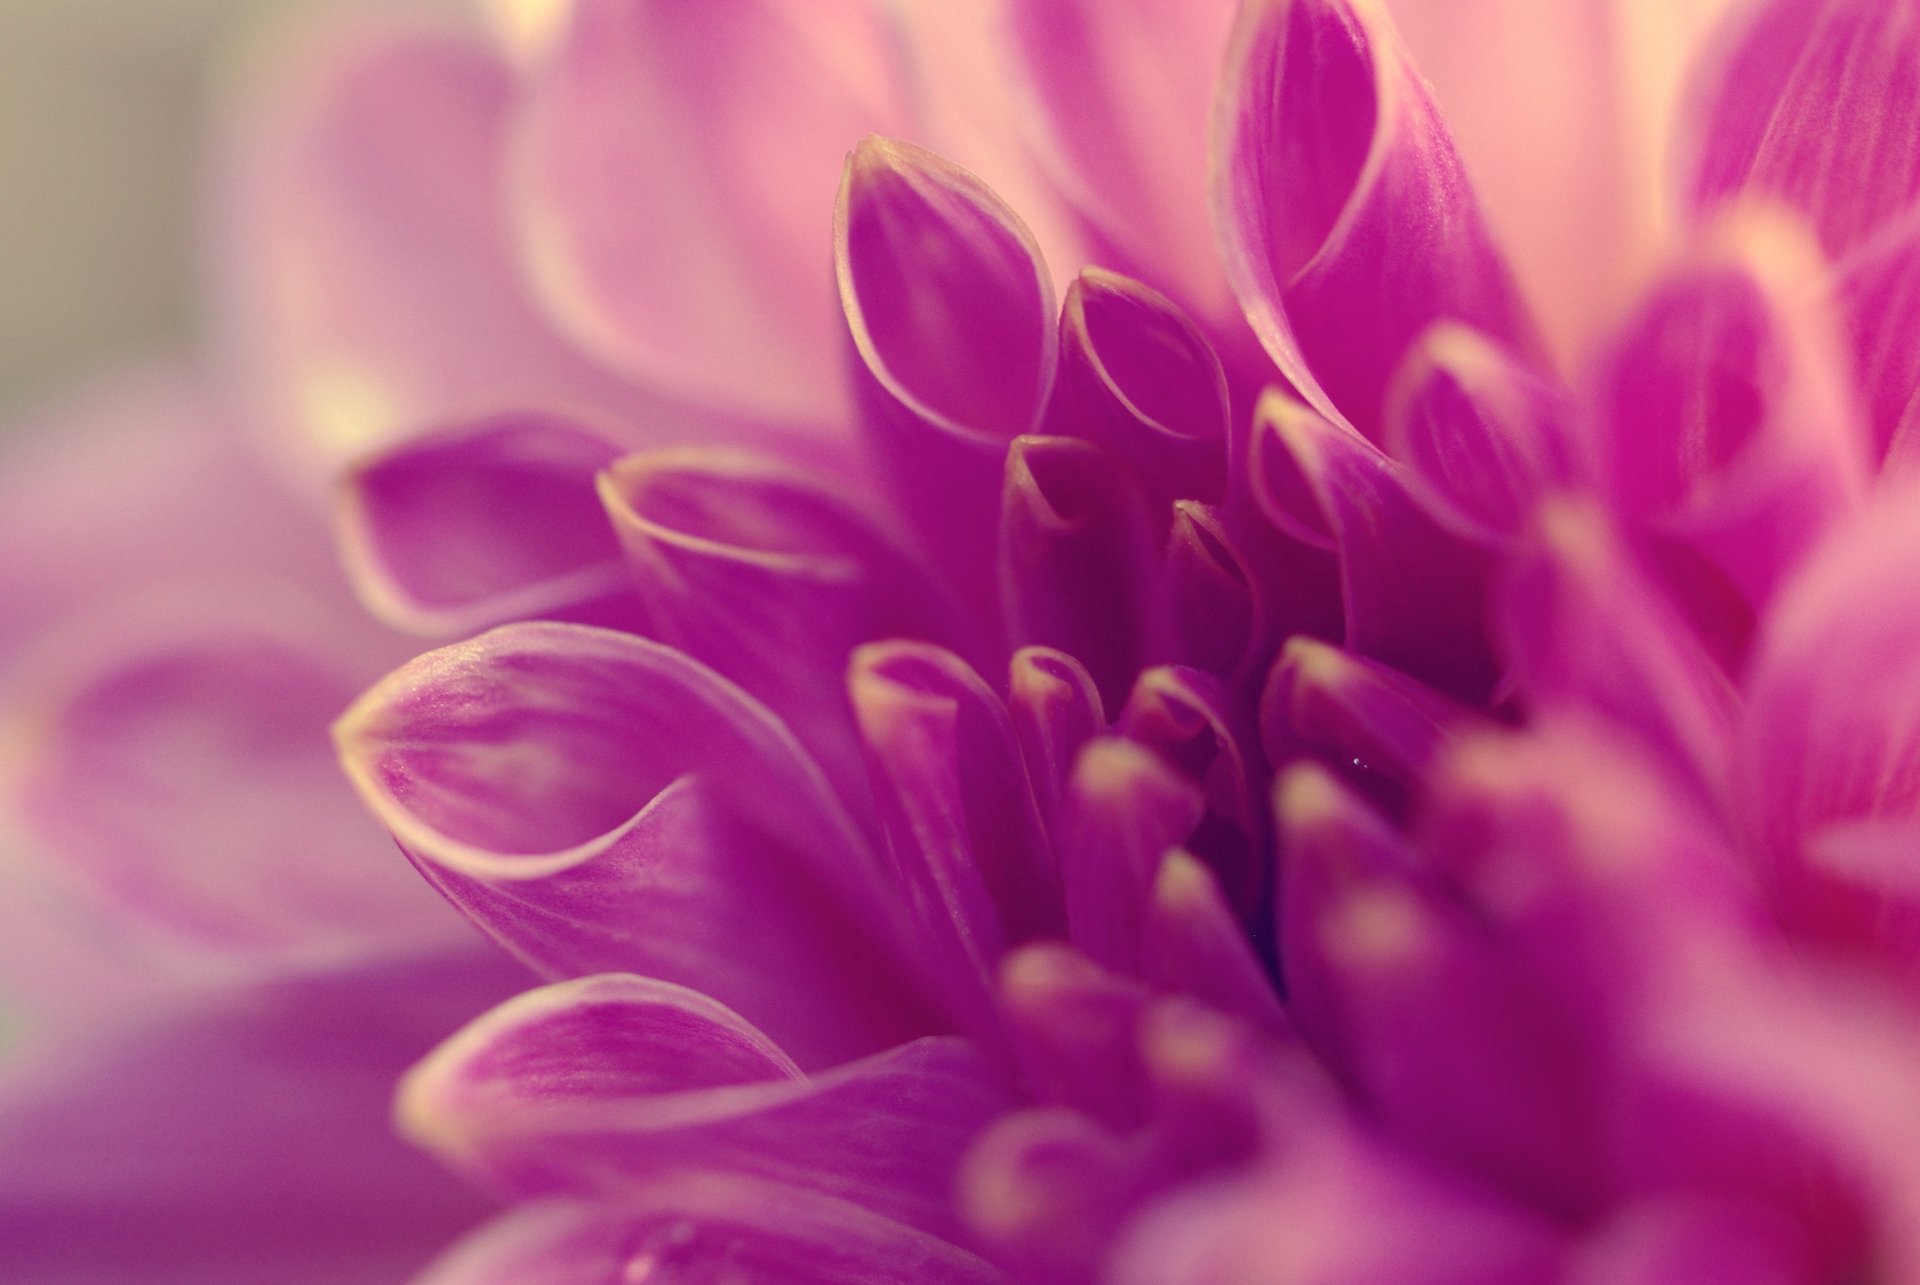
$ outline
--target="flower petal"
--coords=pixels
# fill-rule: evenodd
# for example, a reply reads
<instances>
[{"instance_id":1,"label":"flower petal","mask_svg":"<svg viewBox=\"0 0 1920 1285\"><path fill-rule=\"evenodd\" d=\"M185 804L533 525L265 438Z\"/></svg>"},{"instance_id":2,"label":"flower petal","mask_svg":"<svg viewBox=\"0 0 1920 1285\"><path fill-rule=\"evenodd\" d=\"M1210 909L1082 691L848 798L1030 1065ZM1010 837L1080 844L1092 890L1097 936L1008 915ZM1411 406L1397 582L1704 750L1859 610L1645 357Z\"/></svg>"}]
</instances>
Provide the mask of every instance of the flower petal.
<instances>
[{"instance_id":1,"label":"flower petal","mask_svg":"<svg viewBox=\"0 0 1920 1285\"><path fill-rule=\"evenodd\" d=\"M1106 718L1098 691L1084 666L1070 655L1045 647L1029 647L1016 650L1010 664L1008 707L1043 817L1052 822L1074 758L1086 741L1106 730Z\"/></svg>"},{"instance_id":2,"label":"flower petal","mask_svg":"<svg viewBox=\"0 0 1920 1285\"><path fill-rule=\"evenodd\" d=\"M1369 438L1378 434L1387 382L1406 348L1434 321L1450 316L1476 326L1522 354L1534 350L1531 325L1483 224L1470 184L1431 98L1380 6L1365 0L1257 0L1242 7L1213 126L1220 170L1213 188L1215 221L1233 287L1266 349L1288 381L1323 416L1346 420Z\"/></svg>"},{"instance_id":3,"label":"flower petal","mask_svg":"<svg viewBox=\"0 0 1920 1285\"><path fill-rule=\"evenodd\" d=\"M1065 926L1058 875L1010 717L1000 699L959 658L931 646L892 641L863 647L853 657L847 682L881 814L902 883L915 910L918 933L952 950L954 966L970 972L976 984L967 990L983 1000L1007 945L1038 936L1058 936Z\"/></svg>"},{"instance_id":4,"label":"flower petal","mask_svg":"<svg viewBox=\"0 0 1920 1285\"><path fill-rule=\"evenodd\" d=\"M1148 1088L1137 1051L1139 1023L1151 997L1142 984L1109 973L1072 948L1055 943L1039 943L1010 952L1002 964L1000 995L1011 1039L1038 1100L1079 1110L1119 1131L1132 1131L1143 1122L1147 1109Z\"/></svg>"},{"instance_id":5,"label":"flower petal","mask_svg":"<svg viewBox=\"0 0 1920 1285\"><path fill-rule=\"evenodd\" d=\"M1920 392L1920 326L1916 326L1916 309L1920 309L1920 220L1907 219L1841 265L1835 289L1854 355L1854 372L1870 431L1873 458L1886 460L1888 471L1911 471L1920 453L1920 428L1916 423L1916 394Z\"/></svg>"},{"instance_id":6,"label":"flower petal","mask_svg":"<svg viewBox=\"0 0 1920 1285\"><path fill-rule=\"evenodd\" d=\"M964 1219L997 1261L1009 1266L1023 1282L1058 1285L1095 1280L1109 1246L1146 1191L1139 1152L1088 1117L1070 1110L1043 1106L1009 1114L986 1131L962 1167L958 1198Z\"/></svg>"},{"instance_id":7,"label":"flower petal","mask_svg":"<svg viewBox=\"0 0 1920 1285\"><path fill-rule=\"evenodd\" d=\"M368 608L397 629L455 637L514 619L561 616L604 623L637 621L620 552L594 494L594 475L621 451L606 437L555 415L498 415L412 439L355 465L344 483L339 529L344 559Z\"/></svg>"},{"instance_id":8,"label":"flower petal","mask_svg":"<svg viewBox=\"0 0 1920 1285\"><path fill-rule=\"evenodd\" d=\"M1083 270L1067 292L1060 321L1060 371L1049 416L1050 432L1087 438L1121 460L1146 491L1155 523L1163 522L1168 505L1183 498L1216 504L1224 495L1229 404L1225 373L1207 340L1173 302L1143 284L1097 267Z\"/></svg>"},{"instance_id":9,"label":"flower petal","mask_svg":"<svg viewBox=\"0 0 1920 1285\"><path fill-rule=\"evenodd\" d=\"M1155 553L1149 520L1128 474L1112 456L1087 442L1071 438L1026 436L1015 439L1008 452L999 545L1002 602L1012 640L1019 645L1046 645L1071 653L1087 667L1107 704L1118 703L1132 677L1157 648L1151 587Z\"/></svg>"},{"instance_id":10,"label":"flower petal","mask_svg":"<svg viewBox=\"0 0 1920 1285\"><path fill-rule=\"evenodd\" d=\"M1125 0L1121 3L1091 3L1087 0L1017 0L1007 11L1012 44L1035 104L1042 157L1109 260L1160 284L1212 318L1228 315L1233 307L1214 258L1203 195L1207 188L1206 151L1195 142L1205 137L1214 82L1228 45L1235 6L1225 0Z\"/></svg>"},{"instance_id":11,"label":"flower petal","mask_svg":"<svg viewBox=\"0 0 1920 1285\"><path fill-rule=\"evenodd\" d=\"M841 302L853 348L863 418L906 514L961 584L980 593L990 581L992 536L999 509L1006 445L1039 424L1055 372L1057 340L1052 285L1032 236L1014 213L975 177L927 151L879 138L868 138L849 156L835 212L835 264Z\"/></svg>"},{"instance_id":12,"label":"flower petal","mask_svg":"<svg viewBox=\"0 0 1920 1285\"><path fill-rule=\"evenodd\" d=\"M1148 979L1169 991L1190 995L1265 1030L1281 1032L1290 1030L1272 982L1210 868L1187 852L1176 848L1163 859L1155 879L1145 934Z\"/></svg>"},{"instance_id":13,"label":"flower petal","mask_svg":"<svg viewBox=\"0 0 1920 1285\"><path fill-rule=\"evenodd\" d=\"M1281 393L1269 392L1257 410L1253 452L1253 489L1267 515L1289 536L1335 550L1339 557L1346 647L1404 671L1454 695L1479 700L1491 688L1495 671L1485 631L1485 554L1451 536L1433 521L1410 494L1401 467L1351 430L1326 419Z\"/></svg>"},{"instance_id":14,"label":"flower petal","mask_svg":"<svg viewBox=\"0 0 1920 1285\"><path fill-rule=\"evenodd\" d=\"M856 1054L938 1022L919 996L924 977L901 940L873 855L815 766L777 719L739 690L682 655L632 636L580 626L532 623L508 626L415 660L368 693L337 725L336 736L350 779L425 876L487 932L550 977L618 970L654 975L706 991L770 1031L805 1064Z\"/></svg>"},{"instance_id":15,"label":"flower petal","mask_svg":"<svg viewBox=\"0 0 1920 1285\"><path fill-rule=\"evenodd\" d=\"M1711 69L1695 109L1686 195L1695 211L1709 211L1720 202L1751 195L1786 204L1808 216L1828 254L1837 256L1865 241L1890 218L1905 211L1920 192L1920 23L1910 0L1772 0L1753 7L1721 63Z\"/></svg>"},{"instance_id":16,"label":"flower petal","mask_svg":"<svg viewBox=\"0 0 1920 1285\"><path fill-rule=\"evenodd\" d=\"M553 332L522 291L498 215L499 177L514 81L510 69L478 40L430 20L361 13L306 31L267 89L233 120L218 158L219 337L263 429L296 466L319 475L420 428L515 406L561 406L657 419L663 408L578 355Z\"/></svg>"},{"instance_id":17,"label":"flower petal","mask_svg":"<svg viewBox=\"0 0 1920 1285\"><path fill-rule=\"evenodd\" d=\"M930 1037L806 1078L767 1037L721 1006L693 993L636 978L602 977L561 984L519 997L477 1020L416 1067L401 1084L396 1111L401 1128L415 1141L488 1186L523 1197L569 1190L614 1198L670 1175L706 1170L786 1183L859 1204L878 1214L940 1233L951 1225L948 1197L955 1164L975 1134L1010 1102L992 1063L963 1040Z\"/></svg>"},{"instance_id":18,"label":"flower petal","mask_svg":"<svg viewBox=\"0 0 1920 1285\"><path fill-rule=\"evenodd\" d=\"M520 249L542 300L579 343L619 368L685 398L737 408L759 416L836 427L845 403L824 258L833 173L849 142L871 131L906 132L910 123L906 69L882 6L863 0L726 0L691 6L659 0L574 0L551 56L534 74L515 123L514 190Z\"/></svg>"},{"instance_id":19,"label":"flower petal","mask_svg":"<svg viewBox=\"0 0 1920 1285\"><path fill-rule=\"evenodd\" d=\"M929 1285L1005 1285L1000 1272L948 1242L877 1216L859 1206L792 1186L731 1175L684 1175L625 1195L618 1203L539 1202L522 1206L448 1250L416 1285L596 1285L611 1281L690 1281L734 1279L789 1282L793 1285L872 1285L909 1279Z\"/></svg>"}]
</instances>

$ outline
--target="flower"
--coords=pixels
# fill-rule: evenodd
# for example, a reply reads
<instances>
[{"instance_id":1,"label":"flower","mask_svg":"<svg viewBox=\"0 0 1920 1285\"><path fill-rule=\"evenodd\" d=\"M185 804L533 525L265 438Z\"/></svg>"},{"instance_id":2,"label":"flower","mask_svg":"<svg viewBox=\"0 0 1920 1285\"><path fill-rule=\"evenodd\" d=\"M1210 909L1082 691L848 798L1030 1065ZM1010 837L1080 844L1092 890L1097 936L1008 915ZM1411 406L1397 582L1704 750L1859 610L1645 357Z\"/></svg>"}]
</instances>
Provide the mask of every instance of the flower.
<instances>
[{"instance_id":1,"label":"flower","mask_svg":"<svg viewBox=\"0 0 1920 1285\"><path fill-rule=\"evenodd\" d=\"M431 1283L650 1276L986 1282L1884 1280L1920 1279L1910 842L1917 793L1911 434L1917 22L1905 1L1766 0L1691 53L1712 6L1501 5L1459 31L1416 0L1249 0L1209 5L1008 0L998 46L971 7L580 0L499 7L505 53L426 27L347 24L234 140L227 181L229 352L257 424L307 467L341 464L340 546L363 600L390 625L449 642L377 682L335 725L347 776L426 882L548 983L478 1016L404 1076L395 1113L405 1135L516 1208L439 1259ZM1651 135L1678 132L1677 218L1659 218ZM1485 58L1488 37L1532 34L1526 57Z\"/></svg>"}]
</instances>

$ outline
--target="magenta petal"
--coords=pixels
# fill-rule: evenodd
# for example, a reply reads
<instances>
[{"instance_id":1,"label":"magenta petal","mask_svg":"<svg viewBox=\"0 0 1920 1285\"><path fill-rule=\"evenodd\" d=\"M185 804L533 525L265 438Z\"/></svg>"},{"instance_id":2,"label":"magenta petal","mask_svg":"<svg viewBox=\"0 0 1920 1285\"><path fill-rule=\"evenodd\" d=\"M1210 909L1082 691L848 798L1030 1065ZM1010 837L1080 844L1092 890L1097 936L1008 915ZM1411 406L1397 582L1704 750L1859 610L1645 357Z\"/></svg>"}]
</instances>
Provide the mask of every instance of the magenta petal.
<instances>
[{"instance_id":1,"label":"magenta petal","mask_svg":"<svg viewBox=\"0 0 1920 1285\"><path fill-rule=\"evenodd\" d=\"M600 977L565 983L517 997L458 1033L409 1073L399 1089L396 1112L402 1130L458 1169L517 1197L572 1190L612 1199L668 1175L705 1170L791 1184L863 1205L875 1213L940 1233L951 1224L947 1200L955 1166L976 1133L1011 1102L992 1065L968 1043L950 1038L927 1038L807 1078L761 1033L705 997L638 978Z\"/></svg>"},{"instance_id":2,"label":"magenta petal","mask_svg":"<svg viewBox=\"0 0 1920 1285\"><path fill-rule=\"evenodd\" d=\"M999 507L1006 447L1013 438L1037 428L1055 373L1057 342L1052 286L1031 234L1008 207L976 178L930 152L884 139L868 138L848 158L834 218L835 260L840 298L852 344L864 420L904 507L943 564L971 589L981 589L991 569L987 556Z\"/></svg>"},{"instance_id":3,"label":"magenta petal","mask_svg":"<svg viewBox=\"0 0 1920 1285\"><path fill-rule=\"evenodd\" d=\"M536 71L518 114L513 187L521 251L542 300L580 343L621 368L686 398L739 408L776 419L836 422L843 406L828 271L824 257L834 173L848 143L871 131L905 132L911 117L901 53L882 7L867 0L728 0L690 6L656 0L582 0L569 6L553 52Z\"/></svg>"},{"instance_id":4,"label":"magenta petal","mask_svg":"<svg viewBox=\"0 0 1920 1285\"><path fill-rule=\"evenodd\" d=\"M1138 1026L1151 996L1140 983L1108 973L1073 948L1045 942L1010 952L1002 966L1000 995L1010 1038L1039 1100L1058 1103L1086 1113L1117 1130L1130 1131L1143 1122L1149 1094L1137 1051Z\"/></svg>"},{"instance_id":5,"label":"magenta petal","mask_svg":"<svg viewBox=\"0 0 1920 1285\"><path fill-rule=\"evenodd\" d=\"M1148 1210L1118 1245L1108 1279L1116 1285L1217 1285L1221 1282L1313 1282L1317 1285L1365 1285L1416 1280L1425 1285L1547 1285L1560 1279L1559 1236L1520 1206L1505 1204L1373 1144L1350 1130L1331 1125L1308 1135L1277 1157L1241 1176L1187 1188Z\"/></svg>"},{"instance_id":6,"label":"magenta petal","mask_svg":"<svg viewBox=\"0 0 1920 1285\"><path fill-rule=\"evenodd\" d=\"M1067 653L1041 647L1028 647L1017 650L1010 662L1008 708L1043 816L1051 823L1074 759L1085 742L1106 729L1106 718L1098 691L1084 666Z\"/></svg>"},{"instance_id":7,"label":"magenta petal","mask_svg":"<svg viewBox=\"0 0 1920 1285\"><path fill-rule=\"evenodd\" d=\"M1400 793L1421 786L1439 754L1457 733L1480 722L1475 713L1395 670L1310 638L1290 638L1273 668L1260 705L1262 745L1276 764L1296 757L1303 750L1317 754L1342 775L1364 784L1379 781Z\"/></svg>"},{"instance_id":8,"label":"magenta petal","mask_svg":"<svg viewBox=\"0 0 1920 1285\"><path fill-rule=\"evenodd\" d=\"M1286 379L1324 416L1345 419L1370 438L1379 432L1387 382L1405 350L1431 323L1449 316L1477 327L1518 352L1532 351L1531 329L1502 262L1490 241L1468 179L1427 90L1380 6L1342 0L1258 0L1243 6L1213 124L1220 171L1214 185L1215 219L1230 278L1254 328Z\"/></svg>"},{"instance_id":9,"label":"magenta petal","mask_svg":"<svg viewBox=\"0 0 1920 1285\"><path fill-rule=\"evenodd\" d=\"M514 75L482 42L448 24L365 11L331 19L297 43L264 96L246 95L247 112L232 119L219 157L216 232L220 337L262 430L307 470L323 473L420 428L515 406L575 406L626 415L658 415L660 406L590 363L558 338L522 291L499 215L500 183Z\"/></svg>"},{"instance_id":10,"label":"magenta petal","mask_svg":"<svg viewBox=\"0 0 1920 1285\"><path fill-rule=\"evenodd\" d=\"M1278 393L1269 393L1260 404L1253 445L1253 487L1267 515L1288 535L1335 550L1339 558L1347 646L1459 696L1480 700L1492 685L1494 675L1485 625L1485 555L1440 528L1411 495L1401 467L1351 430Z\"/></svg>"},{"instance_id":11,"label":"magenta petal","mask_svg":"<svg viewBox=\"0 0 1920 1285\"><path fill-rule=\"evenodd\" d=\"M1712 1280L1738 1281L1743 1285L1790 1285L1820 1278L1811 1260L1806 1231L1789 1212L1751 1200L1685 1196L1649 1201L1622 1209L1581 1243L1566 1281L1571 1285L1689 1285Z\"/></svg>"},{"instance_id":12,"label":"magenta petal","mask_svg":"<svg viewBox=\"0 0 1920 1285\"><path fill-rule=\"evenodd\" d=\"M405 442L354 467L344 483L341 531L344 558L365 604L388 623L413 633L461 636L508 620L561 615L588 619L634 609L619 549L594 493L594 474L621 452L608 438L555 415L499 415Z\"/></svg>"},{"instance_id":13,"label":"magenta petal","mask_svg":"<svg viewBox=\"0 0 1920 1285\"><path fill-rule=\"evenodd\" d=\"M658 976L708 992L773 1033L804 1064L861 1053L936 1022L913 996L923 977L898 938L876 860L815 765L771 713L721 678L675 652L628 635L576 625L516 624L421 657L369 692L337 725L336 736L349 777L424 875L487 932L550 977L618 970Z\"/></svg>"},{"instance_id":14,"label":"magenta petal","mask_svg":"<svg viewBox=\"0 0 1920 1285\"><path fill-rule=\"evenodd\" d=\"M1596 1195L1598 1137L1594 1137L1590 1051L1526 976L1515 974L1483 929L1416 874L1398 839L1320 769L1302 766L1281 780L1276 805L1288 859L1282 874L1281 956L1303 1033L1339 1051L1339 1063L1371 1106L1402 1136L1476 1172L1482 1179L1568 1212L1586 1209Z\"/></svg>"},{"instance_id":15,"label":"magenta petal","mask_svg":"<svg viewBox=\"0 0 1920 1285\"><path fill-rule=\"evenodd\" d=\"M1472 542L1495 543L1522 535L1538 502L1548 493L1574 482L1581 471L1574 455L1568 398L1483 335L1465 326L1442 322L1422 336L1395 377L1387 405L1384 445L1406 468L1406 481L1429 512L1452 532Z\"/></svg>"},{"instance_id":16,"label":"magenta petal","mask_svg":"<svg viewBox=\"0 0 1920 1285\"><path fill-rule=\"evenodd\" d=\"M1067 291L1060 322L1060 370L1049 415L1049 432L1087 438L1123 461L1147 492L1155 523L1163 522L1168 505L1185 498L1216 504L1224 495L1229 407L1226 376L1208 341L1170 300L1136 281L1098 268L1087 268Z\"/></svg>"},{"instance_id":17,"label":"magenta petal","mask_svg":"<svg viewBox=\"0 0 1920 1285\"><path fill-rule=\"evenodd\" d=\"M1862 823L1909 826L1920 794L1920 731L1906 714L1920 694L1920 596L1911 565L1920 530L1911 492L1890 492L1885 501L1818 552L1779 598L1756 647L1738 746L1735 777L1736 813L1750 825L1772 874L1783 912L1802 923L1878 937L1878 917L1889 908L1883 896L1845 894L1841 868L1863 874ZM1817 850L1836 841L1852 847L1855 860L1828 871Z\"/></svg>"},{"instance_id":18,"label":"magenta petal","mask_svg":"<svg viewBox=\"0 0 1920 1285\"><path fill-rule=\"evenodd\" d=\"M115 606L50 637L47 655L8 674L21 692L7 729L29 749L3 782L9 819L61 874L109 900L124 925L116 933L137 937L151 930L234 959L310 960L422 943L459 930L401 874L391 850L339 780L324 730L370 669L365 640L342 636L336 619L289 584L266 580L163 584L164 599Z\"/></svg>"},{"instance_id":19,"label":"magenta petal","mask_svg":"<svg viewBox=\"0 0 1920 1285\"><path fill-rule=\"evenodd\" d=\"M854 647L880 637L916 637L962 642L963 627L925 568L864 513L823 484L773 458L737 450L689 447L629 456L604 471L599 492L628 558L653 636L706 663L773 707L844 785L860 788L859 752L843 695L819 676L841 671Z\"/></svg>"},{"instance_id":20,"label":"magenta petal","mask_svg":"<svg viewBox=\"0 0 1920 1285\"><path fill-rule=\"evenodd\" d=\"M1102 966L1136 975L1141 967L1145 918L1161 858L1171 849L1185 844L1206 813L1204 794L1149 749L1129 740L1101 738L1089 742L1074 765L1059 824L1059 853L1071 941Z\"/></svg>"},{"instance_id":21,"label":"magenta petal","mask_svg":"<svg viewBox=\"0 0 1920 1285\"><path fill-rule=\"evenodd\" d=\"M1610 719L1655 748L1707 798L1716 797L1725 775L1735 701L1732 686L1667 599L1598 513L1568 500L1544 508L1535 547L1511 567L1501 612L1519 688L1536 709L1582 708Z\"/></svg>"},{"instance_id":22,"label":"magenta petal","mask_svg":"<svg viewBox=\"0 0 1920 1285\"><path fill-rule=\"evenodd\" d=\"M1117 704L1134 674L1155 649L1151 570L1156 561L1149 521L1131 479L1116 460L1090 443L1070 438L1032 436L1015 439L1008 452L999 546L999 566L1004 613L1015 644L1052 646L1076 657L1087 667L1107 704Z\"/></svg>"},{"instance_id":23,"label":"magenta petal","mask_svg":"<svg viewBox=\"0 0 1920 1285\"><path fill-rule=\"evenodd\" d=\"M1605 475L1618 508L1666 536L1684 540L1724 573L1749 601L1760 605L1797 558L1835 520L1863 500L1868 482L1868 443L1835 323L1818 301L1827 281L1824 266L1796 228L1757 215L1723 223L1704 252L1663 279L1627 326L1606 367L1597 396L1595 429Z\"/></svg>"},{"instance_id":24,"label":"magenta petal","mask_svg":"<svg viewBox=\"0 0 1920 1285\"><path fill-rule=\"evenodd\" d=\"M958 1197L967 1224L986 1245L993 1258L1017 1272L1019 1280L1036 1285L1081 1285L1098 1279L1098 1269L1114 1237L1145 1192L1140 1152L1094 1121L1075 1111L1043 1107L1008 1114L986 1131L963 1166Z\"/></svg>"},{"instance_id":25,"label":"magenta petal","mask_svg":"<svg viewBox=\"0 0 1920 1285\"><path fill-rule=\"evenodd\" d=\"M1699 96L1688 161L1687 197L1695 209L1707 210L1724 201L1750 195L1781 202L1807 215L1827 252L1837 256L1860 244L1920 195L1920 24L1908 0L1773 0L1755 6Z\"/></svg>"},{"instance_id":26,"label":"magenta petal","mask_svg":"<svg viewBox=\"0 0 1920 1285\"><path fill-rule=\"evenodd\" d=\"M853 1204L786 1184L733 1175L680 1175L624 1195L618 1203L539 1202L522 1206L451 1248L415 1285L601 1285L606 1282L660 1282L778 1281L792 1285L840 1285L910 1280L927 1285L1004 1285L1004 1276L983 1261L946 1241L878 1216Z\"/></svg>"},{"instance_id":27,"label":"magenta petal","mask_svg":"<svg viewBox=\"0 0 1920 1285\"><path fill-rule=\"evenodd\" d=\"M952 951L953 965L972 974L978 985L968 989L984 998L1006 945L1038 936L1057 936L1065 925L1058 876L1010 717L1000 699L959 658L931 646L890 641L863 647L852 657L848 688L896 869L914 910L918 935Z\"/></svg>"},{"instance_id":28,"label":"magenta petal","mask_svg":"<svg viewBox=\"0 0 1920 1285\"><path fill-rule=\"evenodd\" d=\"M1153 887L1145 935L1148 979L1165 989L1192 996L1266 1030L1290 1030L1272 982L1211 870L1188 852L1176 849L1163 858Z\"/></svg>"},{"instance_id":29,"label":"magenta petal","mask_svg":"<svg viewBox=\"0 0 1920 1285\"><path fill-rule=\"evenodd\" d=\"M1844 262L1835 289L1854 354L1854 375L1864 403L1875 458L1885 458L1891 468L1912 469L1920 453L1920 429L1915 423L1920 407L1915 395L1920 392L1920 221L1904 220L1896 230L1876 239L1872 247Z\"/></svg>"},{"instance_id":30,"label":"magenta petal","mask_svg":"<svg viewBox=\"0 0 1920 1285\"><path fill-rule=\"evenodd\" d=\"M1208 177L1205 139L1214 83L1231 34L1234 6L1224 0L1019 0L1007 7L1012 40L1026 88L1036 101L1042 159L1110 260L1178 295L1210 317L1230 314L1232 305L1214 256L1205 201Z\"/></svg>"}]
</instances>

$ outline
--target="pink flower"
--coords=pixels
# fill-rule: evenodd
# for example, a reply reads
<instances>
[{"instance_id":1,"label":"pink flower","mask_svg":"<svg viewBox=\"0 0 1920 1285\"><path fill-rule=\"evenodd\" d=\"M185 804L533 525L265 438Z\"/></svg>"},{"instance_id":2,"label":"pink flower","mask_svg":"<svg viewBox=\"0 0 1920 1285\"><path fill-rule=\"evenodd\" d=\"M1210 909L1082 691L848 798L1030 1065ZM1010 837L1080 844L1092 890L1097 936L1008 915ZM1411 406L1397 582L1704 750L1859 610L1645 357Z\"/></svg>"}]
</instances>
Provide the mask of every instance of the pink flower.
<instances>
[{"instance_id":1,"label":"pink flower","mask_svg":"<svg viewBox=\"0 0 1920 1285\"><path fill-rule=\"evenodd\" d=\"M234 136L226 170L227 348L256 425L308 471L341 468L340 545L361 598L389 625L447 642L371 687L334 728L349 779L425 881L548 984L476 1017L400 1081L404 1134L515 1209L438 1260L432 1285L644 1275L826 1281L1828 1281L1920 1278L1920 1045L1910 848L1920 787L1910 425L1920 22L1908 3L1770 0L1709 29L1710 6L1381 4L1378 0L1006 1L997 28L955 6L578 0L546 10L504 4L504 52L434 29L352 22L306 48L307 73ZM1683 158L1663 208L1657 136Z\"/></svg>"}]
</instances>

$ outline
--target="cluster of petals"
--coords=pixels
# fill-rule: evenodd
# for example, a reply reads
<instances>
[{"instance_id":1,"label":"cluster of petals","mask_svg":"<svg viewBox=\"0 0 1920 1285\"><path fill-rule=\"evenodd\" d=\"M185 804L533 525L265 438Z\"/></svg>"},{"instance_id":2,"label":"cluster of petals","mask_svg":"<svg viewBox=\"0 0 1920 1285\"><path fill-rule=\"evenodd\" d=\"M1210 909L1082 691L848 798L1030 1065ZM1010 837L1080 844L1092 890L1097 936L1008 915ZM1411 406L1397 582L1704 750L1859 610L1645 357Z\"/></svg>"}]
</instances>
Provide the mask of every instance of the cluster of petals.
<instances>
[{"instance_id":1,"label":"cluster of petals","mask_svg":"<svg viewBox=\"0 0 1920 1285\"><path fill-rule=\"evenodd\" d=\"M313 44L278 113L236 125L223 194L233 394L294 476L339 476L338 545L360 600L389 628L445 643L373 684L334 725L348 780L424 882L544 983L473 1017L400 1080L394 1116L403 1135L510 1208L429 1267L429 1285L712 1279L1146 1285L1412 1281L1666 1285L1920 1280L1920 885L1901 863L1920 859L1920 429L1920 7L1905 0L1485 6L1488 29L1527 31L1564 85L1497 63L1418 0L1010 0L992 7L835 0L575 0L495 6L492 43L431 26L351 21ZM130 898L220 930L319 931L262 891L165 872ZM1594 153L1564 185L1511 119L1529 93ZM41 828L118 877L120 833L61 833L70 795L53 792ZM89 773L48 755L28 781L70 790ZM1649 176L1670 142L1674 191Z\"/></svg>"}]
</instances>

